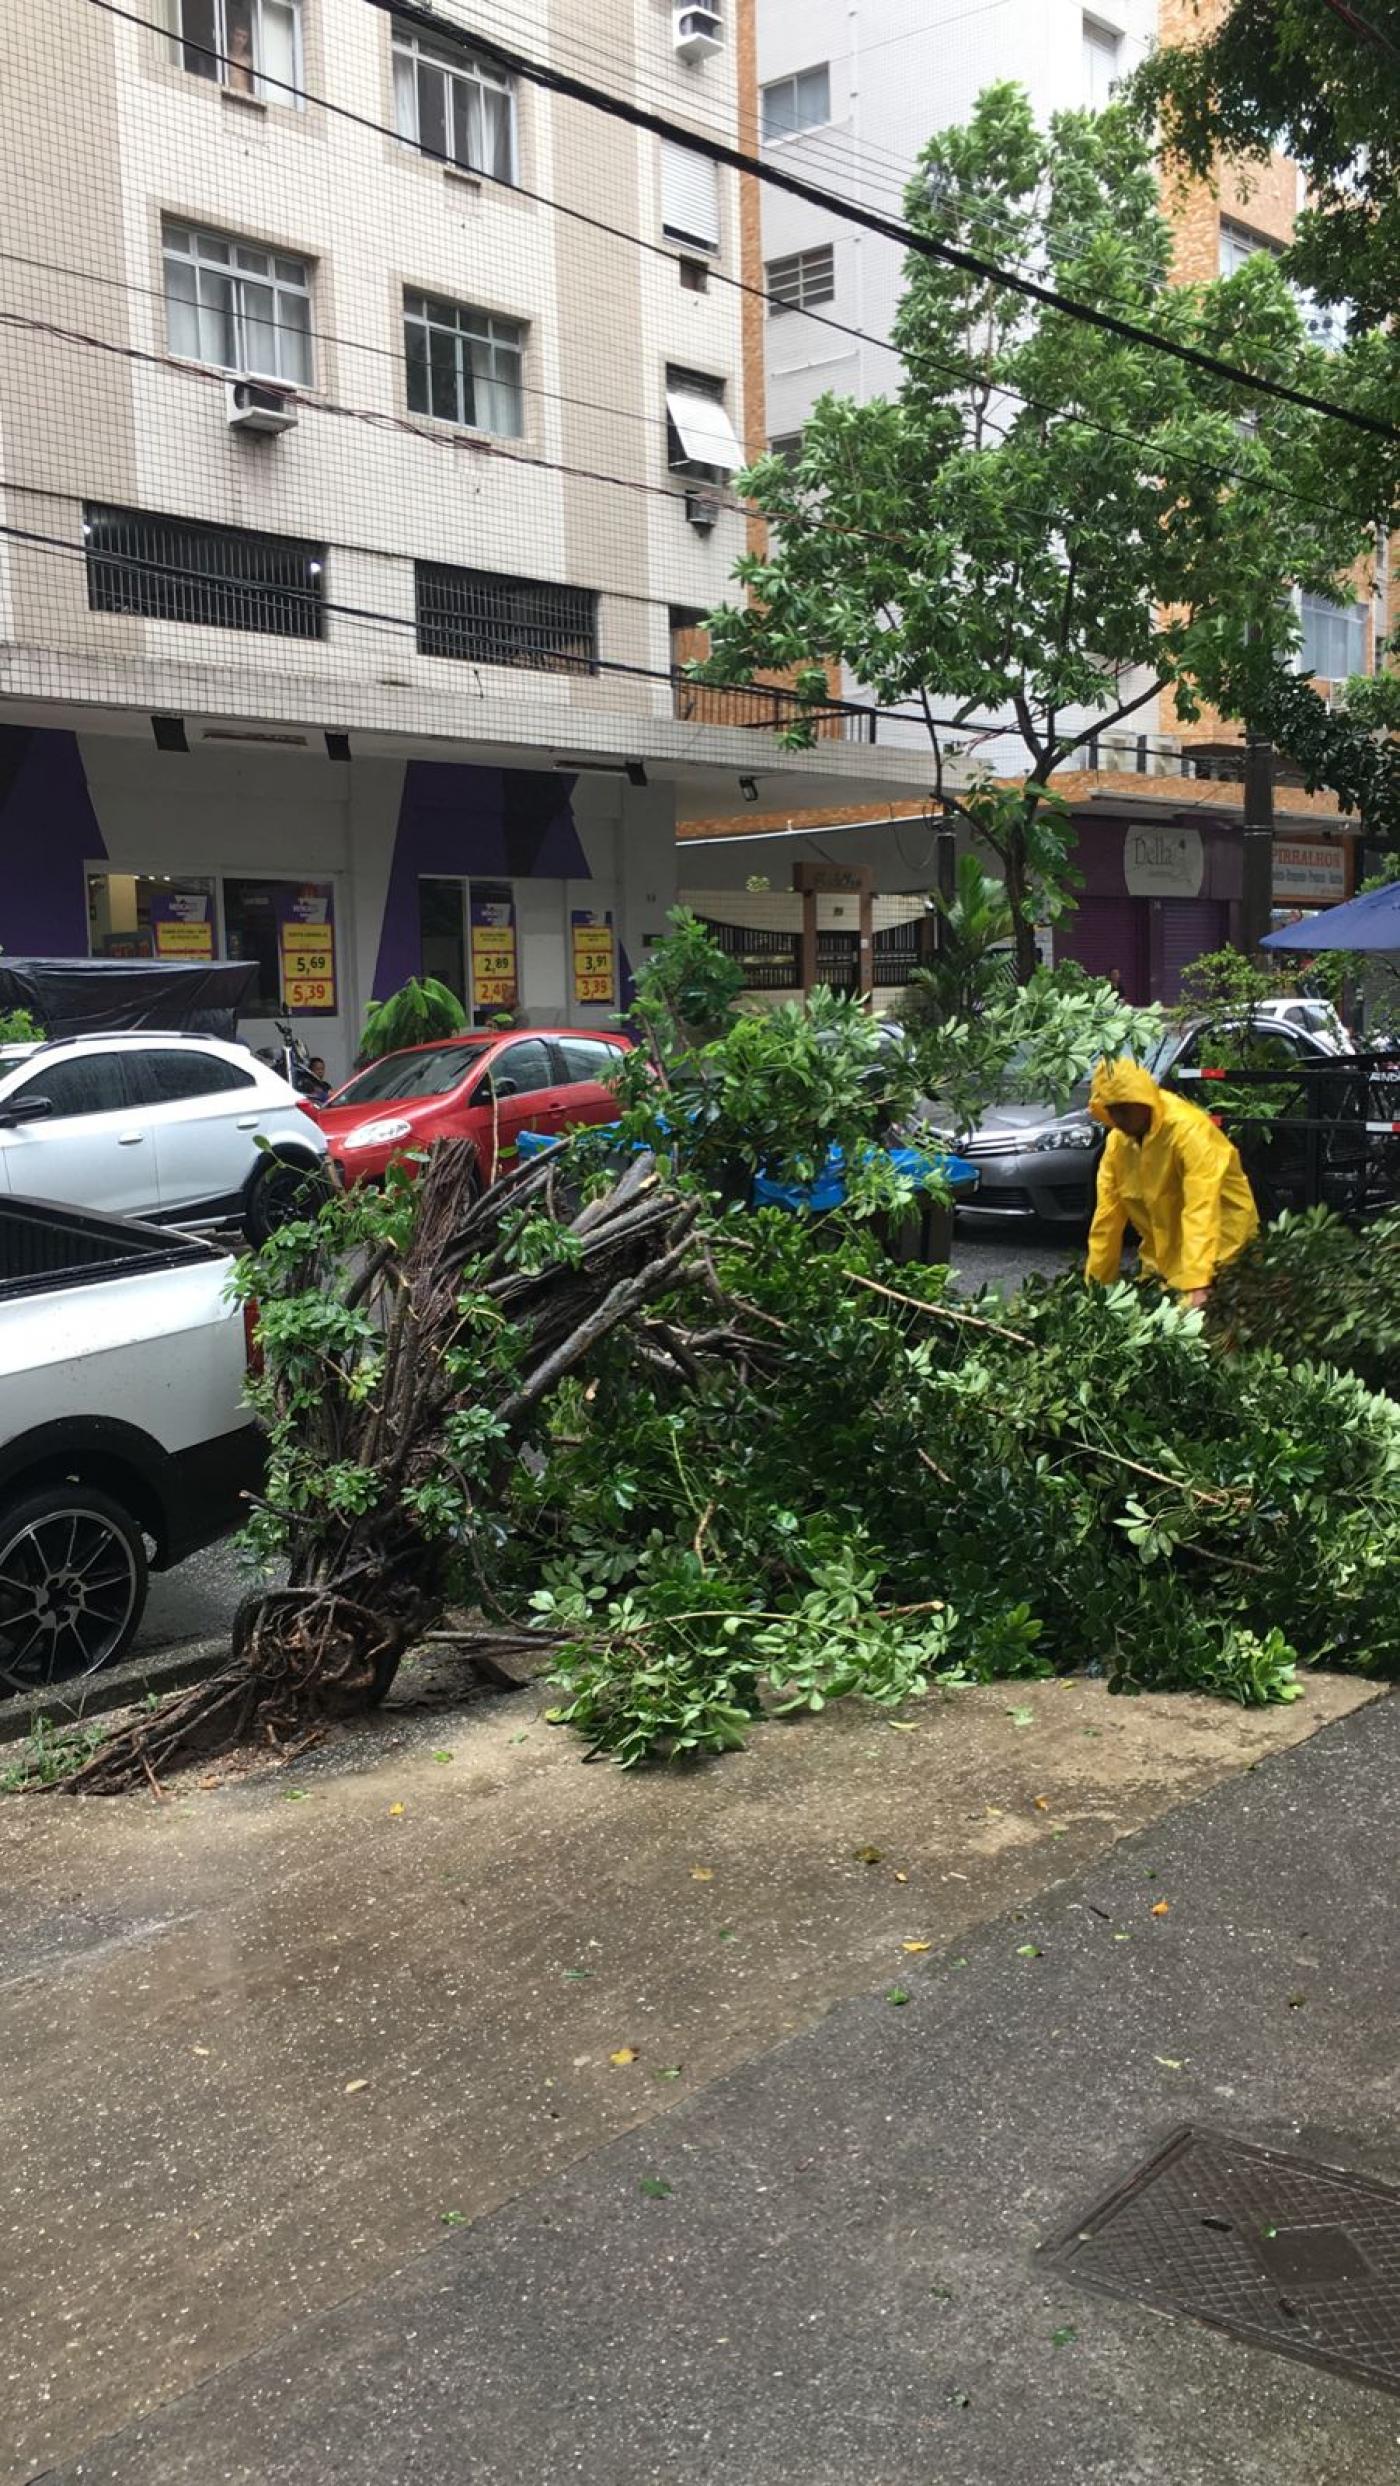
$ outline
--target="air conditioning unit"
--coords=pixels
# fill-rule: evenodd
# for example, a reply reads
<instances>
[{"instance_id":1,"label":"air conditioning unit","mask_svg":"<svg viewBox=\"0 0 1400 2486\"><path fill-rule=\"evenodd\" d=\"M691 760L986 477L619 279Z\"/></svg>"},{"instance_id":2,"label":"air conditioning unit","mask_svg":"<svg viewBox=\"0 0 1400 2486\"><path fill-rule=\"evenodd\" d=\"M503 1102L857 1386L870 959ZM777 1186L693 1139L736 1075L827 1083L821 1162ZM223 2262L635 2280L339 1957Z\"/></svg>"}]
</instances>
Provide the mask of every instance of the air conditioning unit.
<instances>
[{"instance_id":1,"label":"air conditioning unit","mask_svg":"<svg viewBox=\"0 0 1400 2486\"><path fill-rule=\"evenodd\" d=\"M717 9L701 6L678 7L674 12L673 29L674 48L680 58L689 62L701 61L723 48L722 21Z\"/></svg>"},{"instance_id":2,"label":"air conditioning unit","mask_svg":"<svg viewBox=\"0 0 1400 2486\"><path fill-rule=\"evenodd\" d=\"M226 416L230 428L257 434L277 434L294 427L298 418L295 400L288 392L274 384L248 380L234 380L226 385Z\"/></svg>"},{"instance_id":3,"label":"air conditioning unit","mask_svg":"<svg viewBox=\"0 0 1400 2486\"><path fill-rule=\"evenodd\" d=\"M707 533L716 525L720 511L720 501L716 494L707 490L689 489L685 495L685 514L690 524L699 531Z\"/></svg>"}]
</instances>

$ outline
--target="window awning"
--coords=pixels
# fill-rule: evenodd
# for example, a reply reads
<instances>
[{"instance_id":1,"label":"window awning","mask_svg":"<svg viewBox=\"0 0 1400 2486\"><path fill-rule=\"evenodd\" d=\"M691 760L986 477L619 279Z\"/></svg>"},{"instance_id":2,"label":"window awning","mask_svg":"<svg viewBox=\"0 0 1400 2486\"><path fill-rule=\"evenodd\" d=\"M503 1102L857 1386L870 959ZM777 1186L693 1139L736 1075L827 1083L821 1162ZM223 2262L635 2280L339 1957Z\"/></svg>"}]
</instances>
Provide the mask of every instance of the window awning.
<instances>
[{"instance_id":1,"label":"window awning","mask_svg":"<svg viewBox=\"0 0 1400 2486\"><path fill-rule=\"evenodd\" d=\"M716 399L674 386L667 390L667 409L687 459L696 464L736 472L749 462L723 404Z\"/></svg>"}]
</instances>

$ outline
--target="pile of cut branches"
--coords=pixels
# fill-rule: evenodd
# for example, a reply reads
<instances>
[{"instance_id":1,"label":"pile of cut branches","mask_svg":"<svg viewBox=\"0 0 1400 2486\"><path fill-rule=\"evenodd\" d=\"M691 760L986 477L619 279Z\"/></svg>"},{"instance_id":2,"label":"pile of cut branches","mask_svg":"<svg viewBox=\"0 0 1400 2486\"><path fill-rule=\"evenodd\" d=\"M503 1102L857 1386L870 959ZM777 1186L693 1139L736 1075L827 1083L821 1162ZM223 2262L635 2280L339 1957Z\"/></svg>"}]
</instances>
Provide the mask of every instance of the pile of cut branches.
<instances>
[{"instance_id":1,"label":"pile of cut branches","mask_svg":"<svg viewBox=\"0 0 1400 2486\"><path fill-rule=\"evenodd\" d=\"M239 1270L240 1290L257 1299L266 1372L258 1396L270 1443L268 1486L251 1533L260 1552L286 1561L286 1582L250 1597L238 1614L228 1665L107 1738L67 1782L77 1792L114 1792L247 1743L288 1750L321 1722L382 1701L405 1651L428 1630L481 1561L483 1533L496 1525L506 1480L559 1384L594 1350L677 1284L691 1257L697 1207L661 1184L652 1159L639 1155L618 1182L566 1221L559 1213L553 1161L521 1169L474 1198L475 1153L465 1140L434 1150L420 1184L400 1177L383 1197L362 1193L331 1201L313 1222L285 1229ZM686 1351L663 1325L645 1344L652 1357Z\"/></svg>"}]
</instances>

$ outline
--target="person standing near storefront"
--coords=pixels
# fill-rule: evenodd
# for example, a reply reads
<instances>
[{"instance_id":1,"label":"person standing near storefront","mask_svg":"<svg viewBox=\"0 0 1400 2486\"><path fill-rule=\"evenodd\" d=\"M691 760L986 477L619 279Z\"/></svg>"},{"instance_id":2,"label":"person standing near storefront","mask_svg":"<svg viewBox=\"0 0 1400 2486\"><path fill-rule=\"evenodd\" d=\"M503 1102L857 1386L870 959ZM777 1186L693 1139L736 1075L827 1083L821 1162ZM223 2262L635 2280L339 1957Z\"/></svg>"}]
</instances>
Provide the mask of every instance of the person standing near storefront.
<instances>
[{"instance_id":1,"label":"person standing near storefront","mask_svg":"<svg viewBox=\"0 0 1400 2486\"><path fill-rule=\"evenodd\" d=\"M1259 1228L1258 1211L1236 1147L1210 1116L1184 1098L1162 1088L1140 1064L1124 1059L1100 1062L1092 1081L1089 1111L1110 1133L1099 1165L1096 1208L1089 1239L1086 1279L1109 1285L1119 1274L1124 1235L1130 1224L1140 1238L1140 1270L1159 1279L1187 1306L1202 1306L1219 1269L1234 1258Z\"/></svg>"}]
</instances>

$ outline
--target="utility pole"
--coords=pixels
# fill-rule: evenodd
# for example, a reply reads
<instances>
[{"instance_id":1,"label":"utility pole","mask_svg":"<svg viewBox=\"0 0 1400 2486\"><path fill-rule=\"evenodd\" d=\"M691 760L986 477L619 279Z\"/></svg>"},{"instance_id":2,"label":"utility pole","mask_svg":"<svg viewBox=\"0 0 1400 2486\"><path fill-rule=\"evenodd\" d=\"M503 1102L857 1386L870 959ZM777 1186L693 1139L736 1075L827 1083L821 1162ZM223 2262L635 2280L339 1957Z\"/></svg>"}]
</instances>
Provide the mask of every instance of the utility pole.
<instances>
[{"instance_id":1,"label":"utility pole","mask_svg":"<svg viewBox=\"0 0 1400 2486\"><path fill-rule=\"evenodd\" d=\"M1251 731L1246 736L1244 768L1243 832L1243 865L1240 919L1240 947L1247 955L1256 951L1269 928L1273 886L1274 795L1274 746L1270 740Z\"/></svg>"}]
</instances>

